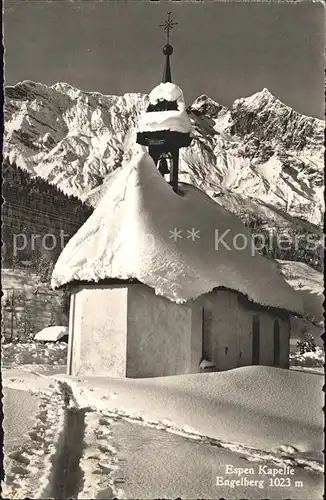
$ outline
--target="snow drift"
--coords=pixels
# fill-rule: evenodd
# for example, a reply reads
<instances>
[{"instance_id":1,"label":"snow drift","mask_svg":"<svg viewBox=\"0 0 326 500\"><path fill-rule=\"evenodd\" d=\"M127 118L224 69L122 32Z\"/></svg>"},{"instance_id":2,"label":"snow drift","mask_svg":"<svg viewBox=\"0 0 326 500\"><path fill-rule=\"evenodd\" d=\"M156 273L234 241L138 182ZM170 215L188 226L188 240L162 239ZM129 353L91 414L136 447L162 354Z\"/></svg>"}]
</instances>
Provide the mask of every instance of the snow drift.
<instances>
[{"instance_id":1,"label":"snow drift","mask_svg":"<svg viewBox=\"0 0 326 500\"><path fill-rule=\"evenodd\" d=\"M223 286L241 292L257 303L282 308L301 313L303 308L300 299L280 274L276 263L255 253L251 243L250 234L237 217L227 211L198 189L186 184L180 184L181 194L176 194L157 170L153 161L147 153L140 153L124 168L115 175L108 187L105 195L94 212L63 250L53 271L52 286L57 287L75 280L96 281L108 278L128 279L134 278L154 289L156 293L179 303L194 299L216 287ZM222 244L217 240L225 234ZM236 243L240 234L241 246Z\"/></svg>"},{"instance_id":2,"label":"snow drift","mask_svg":"<svg viewBox=\"0 0 326 500\"><path fill-rule=\"evenodd\" d=\"M295 456L303 459L322 460L323 411L322 376L290 370L261 366L251 366L217 373L193 374L145 379L114 379L106 377L70 377L57 374L56 379L67 383L72 390L73 400L81 408L87 407L114 414L124 415L146 422L159 423L168 428L208 437L227 443L233 443L234 449L238 446L248 446L269 452L290 448Z\"/></svg>"},{"instance_id":3,"label":"snow drift","mask_svg":"<svg viewBox=\"0 0 326 500\"><path fill-rule=\"evenodd\" d=\"M65 336L68 335L68 327L62 326L51 326L53 327L48 327L43 329L34 336L34 340L39 341L55 342L61 339Z\"/></svg>"}]
</instances>

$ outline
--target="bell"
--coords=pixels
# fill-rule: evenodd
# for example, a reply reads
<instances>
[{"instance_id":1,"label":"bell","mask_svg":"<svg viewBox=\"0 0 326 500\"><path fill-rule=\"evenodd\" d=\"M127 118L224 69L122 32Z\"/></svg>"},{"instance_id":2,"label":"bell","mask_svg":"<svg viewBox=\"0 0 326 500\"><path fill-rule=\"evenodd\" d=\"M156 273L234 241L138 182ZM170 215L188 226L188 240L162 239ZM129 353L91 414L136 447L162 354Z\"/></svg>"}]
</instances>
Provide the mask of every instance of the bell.
<instances>
[{"instance_id":1,"label":"bell","mask_svg":"<svg viewBox=\"0 0 326 500\"><path fill-rule=\"evenodd\" d=\"M159 165L158 169L162 176L163 176L169 173L169 170L167 160L164 158L163 158L159 160Z\"/></svg>"}]
</instances>

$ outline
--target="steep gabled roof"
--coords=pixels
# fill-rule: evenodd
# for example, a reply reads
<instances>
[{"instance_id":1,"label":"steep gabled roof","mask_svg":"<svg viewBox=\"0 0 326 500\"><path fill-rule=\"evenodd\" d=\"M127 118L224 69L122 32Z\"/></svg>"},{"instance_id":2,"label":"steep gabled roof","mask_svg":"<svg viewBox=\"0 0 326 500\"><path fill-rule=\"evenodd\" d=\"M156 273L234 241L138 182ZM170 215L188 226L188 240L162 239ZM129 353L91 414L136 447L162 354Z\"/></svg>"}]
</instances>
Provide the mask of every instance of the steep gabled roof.
<instances>
[{"instance_id":1,"label":"steep gabled roof","mask_svg":"<svg viewBox=\"0 0 326 500\"><path fill-rule=\"evenodd\" d=\"M93 213L82 227L68 243L59 257L53 273L52 286L57 287L76 280L95 282L109 278L135 278L154 289L156 293L178 303L182 303L222 286L241 292L254 302L264 305L281 308L302 314L302 301L283 278L276 262L253 253L249 232L238 218L220 206L199 189L187 184L179 184L182 194L176 194L160 174L148 154L143 152L135 156L128 165L115 173L108 186L106 193Z\"/></svg>"}]
</instances>

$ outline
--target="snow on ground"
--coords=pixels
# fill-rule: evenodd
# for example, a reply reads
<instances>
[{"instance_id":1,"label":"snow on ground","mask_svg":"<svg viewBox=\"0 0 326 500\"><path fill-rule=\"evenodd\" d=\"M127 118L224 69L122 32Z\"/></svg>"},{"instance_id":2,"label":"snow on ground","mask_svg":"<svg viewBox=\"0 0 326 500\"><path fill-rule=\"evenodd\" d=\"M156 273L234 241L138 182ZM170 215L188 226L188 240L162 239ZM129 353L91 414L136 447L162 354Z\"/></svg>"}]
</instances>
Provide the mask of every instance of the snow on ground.
<instances>
[{"instance_id":1,"label":"snow on ground","mask_svg":"<svg viewBox=\"0 0 326 500\"><path fill-rule=\"evenodd\" d=\"M3 388L5 408L3 425L5 436L5 445L6 453L9 454L19 445L25 445L27 433L32 430L33 422L38 406L38 401L37 397L25 391L14 389Z\"/></svg>"},{"instance_id":2,"label":"snow on ground","mask_svg":"<svg viewBox=\"0 0 326 500\"><path fill-rule=\"evenodd\" d=\"M88 407L148 421L153 421L173 430L209 437L220 442L258 449L278 454L284 446L289 446L298 460L313 462L322 458L323 401L322 392L323 378L317 375L262 366L252 366L223 372L145 379L118 379L99 377L71 377L58 375L60 381L65 381L72 390L78 404L82 407Z\"/></svg>"},{"instance_id":3,"label":"snow on ground","mask_svg":"<svg viewBox=\"0 0 326 500\"><path fill-rule=\"evenodd\" d=\"M49 342L45 344L35 341L28 343L6 343L2 344L2 352L1 361L2 367L13 367L19 365L38 365L38 367L43 366L65 366L67 362L67 343L59 343Z\"/></svg>"},{"instance_id":4,"label":"snow on ground","mask_svg":"<svg viewBox=\"0 0 326 500\"><path fill-rule=\"evenodd\" d=\"M323 376L268 367L246 367L224 372L146 379L115 379L92 377L69 377L55 372L65 368L64 364L55 366L48 363L3 368L3 384L5 388L5 413L9 422L18 404L21 408L20 418L26 421L23 431L28 436L20 443L14 440L17 429L12 425L5 447L7 481L4 492L8 498L28 498L54 497L65 487L59 483L73 480L60 467L60 462L74 463L74 473L83 478L80 483L77 498L185 498L265 498L318 499L322 496L322 452L323 432L322 395ZM83 444L79 461L74 456L71 461L66 442L62 437L64 426L62 397L71 409L84 413ZM287 465L294 468L291 487L283 488L270 486L270 478L266 473L258 475L259 465L280 469ZM239 476L226 473L226 464L239 468L254 468L254 474L244 474L248 481L263 481L263 488L244 482L238 487L216 485L216 475L232 480L241 480ZM45 362L52 358L56 349L62 354L58 344L49 348L50 356L42 355ZM295 480L303 481L302 486L295 487ZM36 349L49 347L38 344Z\"/></svg>"},{"instance_id":5,"label":"snow on ground","mask_svg":"<svg viewBox=\"0 0 326 500\"><path fill-rule=\"evenodd\" d=\"M181 184L182 195L177 195L165 181L147 153L139 153L117 175L91 216L68 243L59 257L53 273L52 286L56 287L74 280L98 281L105 278L135 278L152 288L159 294L179 303L194 299L218 286L224 286L243 293L255 302L302 313L302 300L285 281L275 262L256 254L251 244L251 235L238 218L226 210L197 188L185 184Z\"/></svg>"},{"instance_id":6,"label":"snow on ground","mask_svg":"<svg viewBox=\"0 0 326 500\"><path fill-rule=\"evenodd\" d=\"M322 368L325 361L325 353L324 348L317 346L315 352L306 352L301 355L298 351L294 354L290 354L290 364L293 366L298 366L302 368Z\"/></svg>"},{"instance_id":7,"label":"snow on ground","mask_svg":"<svg viewBox=\"0 0 326 500\"><path fill-rule=\"evenodd\" d=\"M282 460L277 461L258 453L253 453L249 456L238 451L222 447L218 443L201 441L165 432L159 429L145 427L138 424L121 421L112 425L112 442L116 444L120 460L118 470L112 472L112 481L117 482L124 493L122 498L144 498L148 499L159 498L195 498L260 499L278 500L288 498L300 500L304 498L317 499L322 498L323 484L322 475L297 468L292 476L288 476L292 484L285 487L271 487L271 477L259 471L260 466L282 470ZM242 471L242 476L227 473L227 465ZM217 479L230 481L230 485L216 485ZM297 480L303 481L302 487L294 486ZM97 498L105 498L103 488ZM236 486L236 480L243 482ZM287 459L287 463L291 464L291 459ZM249 475L244 469L250 470Z\"/></svg>"},{"instance_id":8,"label":"snow on ground","mask_svg":"<svg viewBox=\"0 0 326 500\"><path fill-rule=\"evenodd\" d=\"M247 367L220 373L168 377L152 379L113 379L94 377L56 377L63 392L73 406L95 410L86 416L85 449L80 463L85 481L78 498L146 498L239 498L258 499L263 497L275 500L282 498L299 499L321 499L323 485L322 474L323 468L322 461L323 435L322 392L323 378L319 376L267 367ZM293 475L285 474L291 479L287 487L273 486L266 468L281 470L287 466L293 469ZM226 473L226 465L249 470L240 476ZM217 476L234 482L229 484L216 485ZM234 480L242 480L241 484L236 487Z\"/></svg>"},{"instance_id":9,"label":"snow on ground","mask_svg":"<svg viewBox=\"0 0 326 500\"><path fill-rule=\"evenodd\" d=\"M34 384L30 378L28 383L24 375L19 390L7 387L4 379L4 398L3 402L4 408L4 430L5 480L2 486L3 496L11 499L30 498L42 498L42 492L49 479L52 465L52 459L55 453L57 444L62 427L62 420L63 414L61 398L55 391L55 386L48 381L42 384L41 393L37 389L38 383Z\"/></svg>"},{"instance_id":10,"label":"snow on ground","mask_svg":"<svg viewBox=\"0 0 326 500\"><path fill-rule=\"evenodd\" d=\"M84 480L83 486L78 495L79 499L87 498L108 499L113 497L122 499L139 498L235 498L258 499L267 497L271 500L286 498L301 500L305 498L320 499L323 485L322 473L295 467L290 450L284 450L284 456L280 458L261 452L229 446L207 439L192 435L183 435L165 431L164 426L141 421L131 421L125 416L121 418L105 412L87 412L86 417L86 430L84 440L84 451L80 463ZM271 477L264 473L260 473L260 466L280 471L284 466L293 467L293 475L288 476L291 483L287 487L271 486ZM242 478L234 473L230 475L226 473L226 465L242 470ZM231 485L215 485L218 476L230 481ZM243 483L238 487L234 484L237 479ZM299 487L294 485L298 480L303 482ZM250 474L243 471L250 468Z\"/></svg>"},{"instance_id":11,"label":"snow on ground","mask_svg":"<svg viewBox=\"0 0 326 500\"><path fill-rule=\"evenodd\" d=\"M86 413L86 429L84 437L84 452L80 461L80 466L83 473L84 482L81 490L78 495L78 499L93 498L98 498L99 492L102 492L100 498L123 498L123 492L119 486L119 482L115 476L114 478L112 473L118 473L122 461L118 454L117 447L120 444L113 445L112 440L112 425L114 419L97 412ZM139 462L141 465L141 457L139 457Z\"/></svg>"}]
</instances>

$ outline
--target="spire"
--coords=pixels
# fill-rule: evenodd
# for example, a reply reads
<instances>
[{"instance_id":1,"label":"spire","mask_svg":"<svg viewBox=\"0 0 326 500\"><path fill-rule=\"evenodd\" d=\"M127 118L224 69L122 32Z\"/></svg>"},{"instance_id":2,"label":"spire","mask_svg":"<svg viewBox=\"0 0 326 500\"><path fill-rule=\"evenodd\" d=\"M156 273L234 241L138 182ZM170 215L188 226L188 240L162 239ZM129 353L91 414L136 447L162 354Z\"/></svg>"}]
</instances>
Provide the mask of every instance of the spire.
<instances>
[{"instance_id":1,"label":"spire","mask_svg":"<svg viewBox=\"0 0 326 500\"><path fill-rule=\"evenodd\" d=\"M173 27L179 23L173 21L171 18L171 12L167 12L167 18L164 23L158 26L163 27L163 28L166 34L166 44L163 48L163 53L166 57L163 75L163 83L171 82L172 80L171 74L170 59L171 54L172 55L173 51L173 47L169 44L170 38L170 32L173 28Z\"/></svg>"},{"instance_id":2,"label":"spire","mask_svg":"<svg viewBox=\"0 0 326 500\"><path fill-rule=\"evenodd\" d=\"M164 68L162 83L172 82L171 72L170 61L170 56L173 52L173 48L171 45L167 44L163 47L163 54L166 56Z\"/></svg>"}]
</instances>

